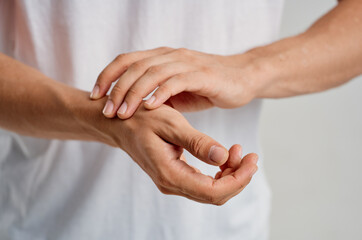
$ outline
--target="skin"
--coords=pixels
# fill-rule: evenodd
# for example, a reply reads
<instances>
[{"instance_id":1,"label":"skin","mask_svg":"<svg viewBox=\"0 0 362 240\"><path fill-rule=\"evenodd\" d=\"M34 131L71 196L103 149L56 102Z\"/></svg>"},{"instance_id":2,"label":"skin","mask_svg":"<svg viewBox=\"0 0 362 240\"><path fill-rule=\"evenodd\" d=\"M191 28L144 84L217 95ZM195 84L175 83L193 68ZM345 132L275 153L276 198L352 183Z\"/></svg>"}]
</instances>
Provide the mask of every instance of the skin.
<instances>
[{"instance_id":1,"label":"skin","mask_svg":"<svg viewBox=\"0 0 362 240\"><path fill-rule=\"evenodd\" d=\"M343 0L335 8L319 20L304 33L264 46L252 49L244 54L225 56L209 54L186 49L175 49L166 47L118 55L100 74L91 95L94 100L104 96L114 81L118 80L111 92L103 110L105 116L111 118L117 115L122 119L130 118L143 99L158 87L158 88L144 105L148 109L156 109L168 100L178 111L197 111L212 107L231 108L241 107L256 98L281 98L323 91L343 84L362 73L362 2L358 0Z\"/></svg>"},{"instance_id":2,"label":"skin","mask_svg":"<svg viewBox=\"0 0 362 240\"><path fill-rule=\"evenodd\" d=\"M96 141L123 149L148 173L162 193L179 195L201 202L221 205L241 191L249 182L256 169L257 154L249 154L241 159L241 146L233 145L228 151L214 140L192 128L178 111L196 111L216 106L226 108L241 107L256 98L280 98L321 91L343 84L362 72L362 31L362 4L360 0L345 0L340 2L336 8L323 17L304 33L261 47L253 49L243 54L228 56L213 55L185 49L162 48L119 55L99 76L91 97L98 100L93 102L88 98L89 93L64 85L45 76L39 72L0 53L0 127L25 135L47 138ZM219 165L221 171L213 178L202 174L187 163L182 154L183 147L201 160L214 165ZM158 86L161 86L155 93L156 98L153 103L144 103L141 99ZM123 102L127 103L127 110L118 114L123 120L113 118ZM104 111L109 120L101 112L108 99L113 105L111 111ZM212 162L210 151L213 146L220 147L217 155ZM105 94L113 82L120 78L108 98Z\"/></svg>"},{"instance_id":3,"label":"skin","mask_svg":"<svg viewBox=\"0 0 362 240\"><path fill-rule=\"evenodd\" d=\"M241 145L233 145L229 151L213 139L193 128L187 121L180 112L165 104L152 111L147 110L141 105L136 111L132 119L125 120L105 118L101 112L102 107L107 99L103 98L96 102L89 100L89 92L82 91L53 80L34 69L4 55L0 53L0 127L20 134L34 137L54 139L72 139L90 141L97 141L111 146L120 148L127 152L131 157L152 179L162 193L178 195L203 203L221 205L244 189L257 169L257 154L249 154L242 158ZM182 153L184 148L202 161L220 167L220 171L214 178L203 174L197 169L189 165ZM211 148L220 150L211 155Z\"/></svg>"}]
</instances>

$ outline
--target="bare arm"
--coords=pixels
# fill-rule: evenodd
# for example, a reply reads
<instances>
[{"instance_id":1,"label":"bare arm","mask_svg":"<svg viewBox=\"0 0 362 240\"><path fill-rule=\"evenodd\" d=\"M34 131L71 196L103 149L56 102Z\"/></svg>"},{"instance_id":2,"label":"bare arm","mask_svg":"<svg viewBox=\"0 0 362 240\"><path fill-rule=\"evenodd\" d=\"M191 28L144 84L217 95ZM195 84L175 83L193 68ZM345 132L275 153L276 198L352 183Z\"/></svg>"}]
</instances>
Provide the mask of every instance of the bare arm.
<instances>
[{"instance_id":1,"label":"bare arm","mask_svg":"<svg viewBox=\"0 0 362 240\"><path fill-rule=\"evenodd\" d=\"M271 77L261 84L263 86L256 97L278 98L322 91L334 87L338 86L361 74L362 74L362 2L359 0L343 0L335 8L311 26L306 32L294 37L288 38L267 46L252 50L250 53L255 55L259 62L260 66L266 65L266 71Z\"/></svg>"},{"instance_id":2,"label":"bare arm","mask_svg":"<svg viewBox=\"0 0 362 240\"><path fill-rule=\"evenodd\" d=\"M158 86L159 87L145 105L149 109L156 108L169 99L175 107L182 111L195 111L215 106L223 108L235 108L244 105L255 98L280 98L322 91L342 84L362 73L362 0L344 0L314 24L304 33L275 42L271 44L253 49L245 53L229 56L213 55L185 49L162 48L119 55L116 59L105 68L97 80L92 97L96 99L104 96L113 81L119 80L110 94L108 104L103 114L108 117L113 117L117 114L120 118L125 119L130 117L142 100Z\"/></svg>"},{"instance_id":3,"label":"bare arm","mask_svg":"<svg viewBox=\"0 0 362 240\"><path fill-rule=\"evenodd\" d=\"M25 135L44 138L71 139L99 141L112 145L112 140L104 133L100 130L108 124L106 120L99 113L101 110L101 101L91 103L88 98L86 92L73 88L59 82L53 80L36 70L5 55L0 53L0 110L1 114L0 121L0 127Z\"/></svg>"},{"instance_id":4,"label":"bare arm","mask_svg":"<svg viewBox=\"0 0 362 240\"><path fill-rule=\"evenodd\" d=\"M178 195L200 202L220 205L240 192L248 184L256 170L257 154L248 154L241 160L241 147L237 145L232 146L229 151L207 135L201 133L192 127L180 113L171 107L164 105L153 111L147 111L141 106L136 112L133 118L125 121L118 119L107 119L101 114L101 109L106 99L92 102L89 98L89 93L64 85L45 76L38 71L0 53L0 127L25 135L44 138L71 139L96 141L120 148L127 152L134 161L149 175L162 193ZM182 153L184 147L193 155L206 163L219 166L221 171L213 178L203 174L197 169L187 164L186 160Z\"/></svg>"}]
</instances>

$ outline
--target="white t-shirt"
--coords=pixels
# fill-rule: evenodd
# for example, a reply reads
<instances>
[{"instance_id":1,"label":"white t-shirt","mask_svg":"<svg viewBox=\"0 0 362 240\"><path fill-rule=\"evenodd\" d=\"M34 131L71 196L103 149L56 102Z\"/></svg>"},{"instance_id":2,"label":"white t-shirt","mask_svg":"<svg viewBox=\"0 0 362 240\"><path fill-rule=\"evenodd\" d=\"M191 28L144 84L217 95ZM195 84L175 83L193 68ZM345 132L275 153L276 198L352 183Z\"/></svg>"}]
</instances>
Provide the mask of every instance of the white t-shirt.
<instances>
[{"instance_id":1,"label":"white t-shirt","mask_svg":"<svg viewBox=\"0 0 362 240\"><path fill-rule=\"evenodd\" d=\"M0 239L32 240L55 239L59 240L126 239L177 239L254 239L261 240L267 238L270 194L263 172L263 158L259 163L260 170L243 192L221 207L197 203L182 197L161 194L151 180L124 151L94 142L48 140L26 137L0 129ZM90 91L100 71L118 54L138 50L150 49L161 46L182 47L215 54L231 54L240 53L253 47L273 41L278 36L283 0L172 0L168 1L146 0L2 0L0 4L0 51L38 69L52 78L78 88ZM184 114L194 127L214 138L228 148L235 143L241 144L246 152L260 152L257 135L259 114L261 104L260 100L255 100L240 109L226 110L214 108L206 111ZM191 163L206 173L214 174L218 168L209 166L187 155Z\"/></svg>"}]
</instances>

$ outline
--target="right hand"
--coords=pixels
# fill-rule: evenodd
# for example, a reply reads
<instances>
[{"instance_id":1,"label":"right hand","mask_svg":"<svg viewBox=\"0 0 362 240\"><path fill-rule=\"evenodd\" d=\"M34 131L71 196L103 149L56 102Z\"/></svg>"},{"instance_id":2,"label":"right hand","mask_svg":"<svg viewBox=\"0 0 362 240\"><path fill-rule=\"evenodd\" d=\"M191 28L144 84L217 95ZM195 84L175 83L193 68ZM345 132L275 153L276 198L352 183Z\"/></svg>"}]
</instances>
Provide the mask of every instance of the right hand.
<instances>
[{"instance_id":1,"label":"right hand","mask_svg":"<svg viewBox=\"0 0 362 240\"><path fill-rule=\"evenodd\" d=\"M113 119L121 124L122 128L122 133L115 131L112 133L117 145L127 152L130 156L152 179L162 193L167 194L179 195L199 202L219 205L223 204L232 197L239 193L250 181L257 168L256 164L258 156L255 154L250 154L241 159L241 149L240 145L235 145L231 147L229 151L210 137L194 129L178 111L164 104L159 108L152 110L146 110L142 103L132 118L122 121L117 119ZM189 165L183 155L183 147L197 158L209 164L220 166L221 171L216 174L215 178L203 174L197 169Z\"/></svg>"}]
</instances>

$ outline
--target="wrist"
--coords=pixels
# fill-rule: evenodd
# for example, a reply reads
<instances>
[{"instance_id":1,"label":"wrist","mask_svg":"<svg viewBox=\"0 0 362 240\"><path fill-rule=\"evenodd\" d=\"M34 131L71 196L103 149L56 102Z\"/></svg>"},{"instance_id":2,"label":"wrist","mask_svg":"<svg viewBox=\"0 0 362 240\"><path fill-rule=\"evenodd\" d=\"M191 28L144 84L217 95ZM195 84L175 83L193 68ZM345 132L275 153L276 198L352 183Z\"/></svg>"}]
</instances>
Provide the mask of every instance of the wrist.
<instances>
[{"instance_id":1,"label":"wrist","mask_svg":"<svg viewBox=\"0 0 362 240\"><path fill-rule=\"evenodd\" d=\"M96 141L115 147L120 147L121 143L118 136L122 134L115 128L120 128L122 124L119 119L109 119L105 117L102 113L102 109L107 99L105 97L96 101L90 99L89 96L90 93L71 88L67 91L67 95L63 96L63 102L69 110L72 117L77 126L77 133L80 140Z\"/></svg>"},{"instance_id":2,"label":"wrist","mask_svg":"<svg viewBox=\"0 0 362 240\"><path fill-rule=\"evenodd\" d=\"M237 82L241 84L239 84L241 92L239 94L244 97L249 94L249 101L256 98L263 98L266 91L268 91L269 87L274 84L277 78L277 73L275 67L272 63L271 56L268 55L267 50L263 47L259 47L242 54L227 56L228 66L230 66L237 69L238 73L237 74L238 77Z\"/></svg>"},{"instance_id":3,"label":"wrist","mask_svg":"<svg viewBox=\"0 0 362 240\"><path fill-rule=\"evenodd\" d=\"M249 78L253 85L249 88L253 91L255 98L276 98L287 97L315 91L312 86L305 86L301 87L304 81L296 81L300 78L301 72L301 68L305 67L305 59L301 59L301 56L306 57L299 52L307 51L302 47L309 38L301 34L296 36L283 39L265 46L254 48L245 53L248 59L245 65L243 74L248 78ZM307 71L303 70L302 73Z\"/></svg>"}]
</instances>

